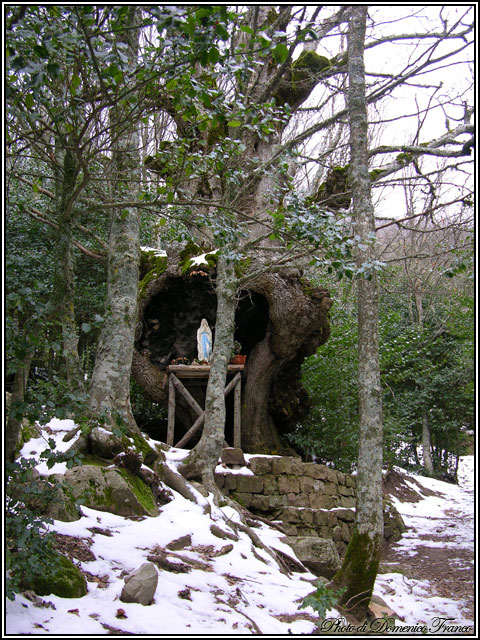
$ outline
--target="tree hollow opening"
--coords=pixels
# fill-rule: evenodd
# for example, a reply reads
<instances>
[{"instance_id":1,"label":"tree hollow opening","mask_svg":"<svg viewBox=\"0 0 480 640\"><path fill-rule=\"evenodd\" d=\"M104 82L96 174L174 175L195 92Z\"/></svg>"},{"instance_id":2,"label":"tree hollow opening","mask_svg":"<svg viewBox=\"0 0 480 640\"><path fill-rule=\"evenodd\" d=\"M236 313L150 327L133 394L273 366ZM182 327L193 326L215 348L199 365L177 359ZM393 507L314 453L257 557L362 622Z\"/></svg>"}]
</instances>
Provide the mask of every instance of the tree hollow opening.
<instances>
[{"instance_id":1,"label":"tree hollow opening","mask_svg":"<svg viewBox=\"0 0 480 640\"><path fill-rule=\"evenodd\" d=\"M148 358L160 370L165 370L169 364L183 357L190 363L197 357L197 333L202 317L206 319L212 331L214 342L217 301L213 283L206 276L194 275L189 277L167 277L159 293L153 296L143 310L141 333L135 345L137 350ZM255 292L243 291L239 293L236 314L236 327L234 339L242 345L241 353L248 356L257 344L265 337L269 320L269 305L264 296ZM198 417L177 392L175 430L175 442L178 442ZM167 424L166 417L159 418L158 422L145 419L138 407L134 407L135 417L139 426L153 437L166 441ZM206 379L182 379L182 383L201 407L205 407ZM234 392L226 397L227 418L225 432L226 441L231 444L233 440ZM190 449L197 443L201 433L201 428L185 446Z\"/></svg>"}]
</instances>

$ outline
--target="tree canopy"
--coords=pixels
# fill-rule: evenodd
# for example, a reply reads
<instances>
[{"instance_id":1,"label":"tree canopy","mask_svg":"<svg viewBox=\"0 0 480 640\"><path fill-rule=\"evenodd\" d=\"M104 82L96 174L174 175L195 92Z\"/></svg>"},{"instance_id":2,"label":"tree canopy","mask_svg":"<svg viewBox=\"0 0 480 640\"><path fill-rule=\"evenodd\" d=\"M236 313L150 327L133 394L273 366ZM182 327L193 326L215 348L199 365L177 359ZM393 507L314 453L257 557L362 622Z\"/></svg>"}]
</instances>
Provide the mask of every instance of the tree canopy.
<instances>
[{"instance_id":1,"label":"tree canopy","mask_svg":"<svg viewBox=\"0 0 480 640\"><path fill-rule=\"evenodd\" d=\"M57 394L59 404L76 405L87 392L90 398L100 383L90 385L98 339L109 323L114 333L119 331L108 312L115 295L111 289L115 256L133 254L132 279L138 267L138 248L114 249L116 232L128 218L137 222L136 242L164 248L191 238L204 251L220 250L226 260L243 264L241 274L234 273L234 289L244 288L263 273L289 268L301 269L310 278L355 278L403 261L400 250L355 265L353 254L359 244L350 213L351 189L347 148L346 100L348 7L311 7L143 6L134 16L126 6L7 6L6 11L7 274L8 278L7 317L12 346L6 358L10 374L30 372L38 382L61 378L69 392ZM462 249L468 249L472 199L471 156L473 145L471 61L473 22L469 6L390 9L371 7L365 45L367 72L366 100L369 111L369 168L377 214L377 230L387 234L422 220L459 229L446 251L453 258L442 270L453 274L467 268ZM416 185L415 196L400 200L398 191ZM427 257L439 252L433 243L419 252ZM128 400L122 418L129 421Z\"/></svg>"}]
</instances>

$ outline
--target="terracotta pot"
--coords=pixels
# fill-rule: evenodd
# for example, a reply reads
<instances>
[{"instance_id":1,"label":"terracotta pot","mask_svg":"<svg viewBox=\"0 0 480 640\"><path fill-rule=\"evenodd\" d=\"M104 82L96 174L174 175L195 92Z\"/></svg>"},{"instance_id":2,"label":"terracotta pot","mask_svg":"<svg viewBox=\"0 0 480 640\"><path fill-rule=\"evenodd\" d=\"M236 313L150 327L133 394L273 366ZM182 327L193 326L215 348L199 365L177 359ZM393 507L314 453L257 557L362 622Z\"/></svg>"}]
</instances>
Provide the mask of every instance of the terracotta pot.
<instances>
[{"instance_id":1,"label":"terracotta pot","mask_svg":"<svg viewBox=\"0 0 480 640\"><path fill-rule=\"evenodd\" d=\"M230 361L230 364L241 365L245 365L247 356L245 355L236 355L232 357Z\"/></svg>"}]
</instances>

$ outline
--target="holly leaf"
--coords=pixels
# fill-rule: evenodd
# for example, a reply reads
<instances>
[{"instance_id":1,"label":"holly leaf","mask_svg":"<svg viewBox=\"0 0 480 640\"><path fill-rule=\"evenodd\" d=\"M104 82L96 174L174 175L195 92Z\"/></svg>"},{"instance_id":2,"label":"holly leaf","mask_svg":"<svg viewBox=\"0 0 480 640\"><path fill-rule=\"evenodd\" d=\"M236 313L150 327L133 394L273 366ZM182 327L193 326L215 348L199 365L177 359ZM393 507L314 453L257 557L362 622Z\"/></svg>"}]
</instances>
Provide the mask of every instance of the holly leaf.
<instances>
[{"instance_id":1,"label":"holly leaf","mask_svg":"<svg viewBox=\"0 0 480 640\"><path fill-rule=\"evenodd\" d=\"M275 61L279 64L283 64L286 60L289 54L288 47L283 43L278 43L272 51L273 57L274 55Z\"/></svg>"}]
</instances>

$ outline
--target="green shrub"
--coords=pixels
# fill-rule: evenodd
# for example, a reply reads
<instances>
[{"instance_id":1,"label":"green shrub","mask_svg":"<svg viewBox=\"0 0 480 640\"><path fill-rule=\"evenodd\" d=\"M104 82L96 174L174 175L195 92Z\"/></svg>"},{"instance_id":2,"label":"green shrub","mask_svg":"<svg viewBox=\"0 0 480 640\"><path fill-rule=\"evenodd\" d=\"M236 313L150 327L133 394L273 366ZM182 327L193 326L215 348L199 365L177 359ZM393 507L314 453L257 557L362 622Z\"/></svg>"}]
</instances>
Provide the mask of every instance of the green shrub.
<instances>
[{"instance_id":1,"label":"green shrub","mask_svg":"<svg viewBox=\"0 0 480 640\"><path fill-rule=\"evenodd\" d=\"M312 607L319 617L317 625L324 619L327 611L335 606L346 588L343 588L335 591L327 586L323 581L319 580L316 583L316 590L305 597L299 607L301 609L309 606Z\"/></svg>"},{"instance_id":2,"label":"green shrub","mask_svg":"<svg viewBox=\"0 0 480 640\"><path fill-rule=\"evenodd\" d=\"M34 468L39 461L32 458L27 459L23 457L16 461L6 463L6 475L7 479L6 492L5 528L7 577L6 584L6 595L11 600L15 600L15 594L24 589L26 584L33 584L47 572L51 573L60 568L59 554L52 549L54 534L48 531L48 525L52 523L52 519L41 515L56 498L56 492L53 486L40 476L36 475ZM68 467L81 463L79 459L67 453L55 452L55 442L50 438L48 442L49 447L40 456L51 469L56 462L67 462Z\"/></svg>"}]
</instances>

